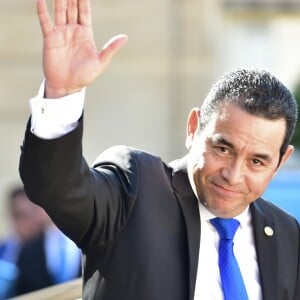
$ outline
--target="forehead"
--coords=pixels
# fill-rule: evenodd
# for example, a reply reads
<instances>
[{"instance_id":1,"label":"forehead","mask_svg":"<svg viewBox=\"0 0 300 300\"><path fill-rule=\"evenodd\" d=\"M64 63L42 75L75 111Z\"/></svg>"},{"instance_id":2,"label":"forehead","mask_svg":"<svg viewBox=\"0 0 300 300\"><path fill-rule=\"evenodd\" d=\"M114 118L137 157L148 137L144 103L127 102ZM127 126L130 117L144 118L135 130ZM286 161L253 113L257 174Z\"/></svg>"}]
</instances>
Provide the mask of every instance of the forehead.
<instances>
[{"instance_id":1,"label":"forehead","mask_svg":"<svg viewBox=\"0 0 300 300\"><path fill-rule=\"evenodd\" d=\"M219 109L215 112L204 130L209 137L216 134L223 136L226 140L230 140L234 144L245 144L249 145L275 149L277 153L281 147L286 129L286 123L284 119L275 120L271 120L263 118L262 117L253 115L243 110L238 106L234 104L228 104L224 105L221 105Z\"/></svg>"}]
</instances>

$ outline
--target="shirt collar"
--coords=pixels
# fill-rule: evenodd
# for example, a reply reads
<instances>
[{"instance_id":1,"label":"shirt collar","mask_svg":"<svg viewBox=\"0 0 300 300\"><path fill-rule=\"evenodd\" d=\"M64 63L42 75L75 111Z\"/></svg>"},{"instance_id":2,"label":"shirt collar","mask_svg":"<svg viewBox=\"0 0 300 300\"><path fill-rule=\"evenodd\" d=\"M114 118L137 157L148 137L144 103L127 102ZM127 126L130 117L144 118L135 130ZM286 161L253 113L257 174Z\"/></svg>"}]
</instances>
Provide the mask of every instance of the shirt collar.
<instances>
[{"instance_id":1,"label":"shirt collar","mask_svg":"<svg viewBox=\"0 0 300 300\"><path fill-rule=\"evenodd\" d=\"M216 216L209 211L200 201L198 201L199 205L199 207L200 217L201 221L208 221L211 219L215 218ZM251 217L249 206L247 206L247 208L240 214L233 218L236 219L240 222L240 224L241 227L246 226L246 224L250 221Z\"/></svg>"}]
</instances>

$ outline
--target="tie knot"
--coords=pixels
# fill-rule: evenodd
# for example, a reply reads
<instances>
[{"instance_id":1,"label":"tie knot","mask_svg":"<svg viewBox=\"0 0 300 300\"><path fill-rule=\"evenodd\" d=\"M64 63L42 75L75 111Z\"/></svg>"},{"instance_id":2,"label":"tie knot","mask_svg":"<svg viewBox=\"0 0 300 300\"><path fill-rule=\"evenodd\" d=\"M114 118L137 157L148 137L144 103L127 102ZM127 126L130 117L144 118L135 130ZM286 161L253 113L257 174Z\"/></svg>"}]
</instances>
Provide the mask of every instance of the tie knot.
<instances>
[{"instance_id":1,"label":"tie knot","mask_svg":"<svg viewBox=\"0 0 300 300\"><path fill-rule=\"evenodd\" d=\"M234 219L230 219L218 218L219 217L210 220L210 221L214 227L215 227L218 232L221 239L233 239L234 236L239 225L240 224L238 220Z\"/></svg>"}]
</instances>

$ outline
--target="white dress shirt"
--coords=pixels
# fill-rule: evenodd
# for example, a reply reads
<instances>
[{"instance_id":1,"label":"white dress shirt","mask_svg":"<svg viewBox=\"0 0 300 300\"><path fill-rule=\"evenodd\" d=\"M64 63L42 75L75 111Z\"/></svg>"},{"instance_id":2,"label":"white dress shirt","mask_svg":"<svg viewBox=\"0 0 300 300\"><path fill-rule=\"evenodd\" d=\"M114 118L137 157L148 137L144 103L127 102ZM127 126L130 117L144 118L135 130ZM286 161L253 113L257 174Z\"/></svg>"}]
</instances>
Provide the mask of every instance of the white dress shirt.
<instances>
[{"instance_id":1,"label":"white dress shirt","mask_svg":"<svg viewBox=\"0 0 300 300\"><path fill-rule=\"evenodd\" d=\"M38 95L30 100L31 111L32 115L31 124L31 131L40 138L49 139L59 137L75 129L78 124L78 120L82 114L84 105L85 89L81 91L59 99L44 99L44 81L39 91ZM215 217L199 202L199 207L201 222L201 239L199 253L199 258L194 300L224 300L223 296L218 265L218 250L219 236L216 230L210 223L209 219ZM240 267L247 291L249 300L262 300L262 294L259 271L251 222L251 214L249 208L240 215L235 218L240 221L240 225L234 237L234 252Z\"/></svg>"},{"instance_id":2,"label":"white dress shirt","mask_svg":"<svg viewBox=\"0 0 300 300\"><path fill-rule=\"evenodd\" d=\"M37 136L44 139L50 139L59 137L75 129L78 124L78 120L82 114L83 110L85 95L85 88L80 91L80 92L69 95L59 99L48 99L44 98L45 82L43 82L36 97L35 97L30 100L31 118L31 131Z\"/></svg>"},{"instance_id":3,"label":"white dress shirt","mask_svg":"<svg viewBox=\"0 0 300 300\"><path fill-rule=\"evenodd\" d=\"M219 234L210 222L210 219L217 217L212 214L199 201L199 207L201 222L201 238L199 254L198 268L194 300L210 299L208 300L220 300L224 299L222 290L218 264L218 256ZM262 294L260 282L260 278L255 246L251 222L251 214L248 207L244 212L235 218L240 222L240 224L234 237L234 253L238 262L246 288L249 300L262 300Z\"/></svg>"}]
</instances>

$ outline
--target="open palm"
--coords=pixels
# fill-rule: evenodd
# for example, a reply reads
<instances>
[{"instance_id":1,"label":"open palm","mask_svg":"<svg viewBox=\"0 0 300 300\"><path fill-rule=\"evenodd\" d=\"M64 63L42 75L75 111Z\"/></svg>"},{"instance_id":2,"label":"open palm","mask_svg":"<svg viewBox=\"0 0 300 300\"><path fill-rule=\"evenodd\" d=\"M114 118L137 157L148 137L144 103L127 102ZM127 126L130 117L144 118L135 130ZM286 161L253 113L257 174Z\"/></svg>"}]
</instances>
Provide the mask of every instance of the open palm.
<instances>
[{"instance_id":1,"label":"open palm","mask_svg":"<svg viewBox=\"0 0 300 300\"><path fill-rule=\"evenodd\" d=\"M46 81L46 91L47 97L60 97L77 91L89 84L103 72L108 65L112 57L127 40L126 35L119 35L110 40L102 50L98 52L94 41L93 32L91 25L91 13L89 0L55 0L54 7L54 19L55 25L53 25L49 15L45 0L38 0L37 4L38 14L44 39L43 54L43 64Z\"/></svg>"}]
</instances>

